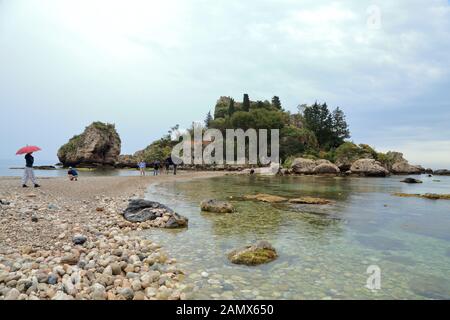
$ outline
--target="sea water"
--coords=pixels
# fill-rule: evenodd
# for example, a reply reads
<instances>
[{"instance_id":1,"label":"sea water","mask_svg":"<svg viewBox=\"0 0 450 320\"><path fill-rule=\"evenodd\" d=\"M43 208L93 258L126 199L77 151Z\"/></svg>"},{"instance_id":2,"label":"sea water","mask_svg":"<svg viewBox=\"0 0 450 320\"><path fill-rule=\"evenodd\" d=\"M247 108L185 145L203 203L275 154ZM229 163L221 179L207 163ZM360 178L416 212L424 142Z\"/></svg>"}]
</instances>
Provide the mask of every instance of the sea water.
<instances>
[{"instance_id":1,"label":"sea water","mask_svg":"<svg viewBox=\"0 0 450 320\"><path fill-rule=\"evenodd\" d=\"M307 177L262 177L232 176L186 181L167 182L153 185L148 189L147 198L164 203L189 219L189 228L184 230L146 230L142 235L161 244L186 274L187 295L192 299L450 299L450 201L395 197L392 193L450 193L450 177L429 177L424 175L419 177L425 183L412 185L399 182L405 177L396 176L385 178ZM291 198L306 196L320 197L332 200L331 204L323 206L312 205L274 204L249 201L231 201L238 211L231 214L201 213L199 202L210 198L222 200L256 193L266 193ZM272 263L254 267L234 265L227 260L227 254L234 249L253 244L259 240L268 240L276 249L280 257ZM380 288L367 287L372 270L379 270Z\"/></svg>"}]
</instances>

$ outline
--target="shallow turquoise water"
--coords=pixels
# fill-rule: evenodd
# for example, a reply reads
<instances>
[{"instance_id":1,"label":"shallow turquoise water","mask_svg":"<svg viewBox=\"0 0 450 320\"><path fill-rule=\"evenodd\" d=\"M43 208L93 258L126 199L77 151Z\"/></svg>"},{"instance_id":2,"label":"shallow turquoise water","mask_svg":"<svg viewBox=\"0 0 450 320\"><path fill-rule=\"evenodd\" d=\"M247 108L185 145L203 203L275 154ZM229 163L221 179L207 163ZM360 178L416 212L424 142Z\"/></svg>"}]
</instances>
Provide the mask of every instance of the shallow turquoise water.
<instances>
[{"instance_id":1,"label":"shallow turquoise water","mask_svg":"<svg viewBox=\"0 0 450 320\"><path fill-rule=\"evenodd\" d=\"M151 186L146 197L167 204L181 214L189 218L189 229L179 231L157 230L144 231L146 236L162 244L187 274L188 294L191 299L450 299L450 201L442 200L436 201L417 198L400 198L390 195L395 192L418 193L450 193L450 179L446 177L420 177L425 182L420 185L408 185L399 182L404 177L376 178L289 177L261 177L228 176L217 178L166 183ZM225 215L202 213L199 208L200 201L208 198L225 199L229 197L258 193L267 193L292 198L309 195L334 200L333 205L315 206L232 201L239 212ZM269 240L281 256L276 262L256 267L235 266L227 261L226 256L232 249L251 244L257 240ZM365 287L368 278L367 267L375 265L381 269L381 290L371 291ZM202 277L201 272L207 272L209 277Z\"/></svg>"}]
</instances>

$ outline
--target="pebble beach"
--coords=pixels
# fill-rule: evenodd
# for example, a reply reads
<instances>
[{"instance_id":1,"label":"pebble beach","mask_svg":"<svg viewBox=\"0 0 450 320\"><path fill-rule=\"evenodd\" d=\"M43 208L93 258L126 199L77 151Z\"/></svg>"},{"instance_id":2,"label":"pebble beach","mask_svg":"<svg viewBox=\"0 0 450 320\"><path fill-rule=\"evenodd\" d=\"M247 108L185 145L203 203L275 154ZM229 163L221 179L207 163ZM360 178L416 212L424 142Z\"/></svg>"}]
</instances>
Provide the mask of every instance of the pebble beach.
<instances>
[{"instance_id":1,"label":"pebble beach","mask_svg":"<svg viewBox=\"0 0 450 320\"><path fill-rule=\"evenodd\" d=\"M205 178L220 175L220 173L190 172L180 174L176 176L168 175L140 177L84 177L76 182L71 182L66 178L54 178L40 179L41 188L22 188L18 178L0 177L0 300L175 300L186 299L183 270L179 270L175 259L159 245L138 235L142 229L152 229L150 225L127 222L121 214L126 208L130 199L143 197L150 184L166 181Z\"/></svg>"}]
</instances>

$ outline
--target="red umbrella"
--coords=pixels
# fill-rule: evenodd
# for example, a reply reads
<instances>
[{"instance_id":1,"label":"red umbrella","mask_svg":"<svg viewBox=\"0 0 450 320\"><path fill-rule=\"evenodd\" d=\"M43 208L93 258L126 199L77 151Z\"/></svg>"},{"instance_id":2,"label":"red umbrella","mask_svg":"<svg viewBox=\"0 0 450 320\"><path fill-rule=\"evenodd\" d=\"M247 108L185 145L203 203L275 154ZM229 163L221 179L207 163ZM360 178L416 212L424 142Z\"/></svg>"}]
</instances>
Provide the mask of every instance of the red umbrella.
<instances>
[{"instance_id":1,"label":"red umbrella","mask_svg":"<svg viewBox=\"0 0 450 320\"><path fill-rule=\"evenodd\" d=\"M38 147L36 146L26 146L17 151L16 155L28 154L29 153L36 152L42 150Z\"/></svg>"}]
</instances>

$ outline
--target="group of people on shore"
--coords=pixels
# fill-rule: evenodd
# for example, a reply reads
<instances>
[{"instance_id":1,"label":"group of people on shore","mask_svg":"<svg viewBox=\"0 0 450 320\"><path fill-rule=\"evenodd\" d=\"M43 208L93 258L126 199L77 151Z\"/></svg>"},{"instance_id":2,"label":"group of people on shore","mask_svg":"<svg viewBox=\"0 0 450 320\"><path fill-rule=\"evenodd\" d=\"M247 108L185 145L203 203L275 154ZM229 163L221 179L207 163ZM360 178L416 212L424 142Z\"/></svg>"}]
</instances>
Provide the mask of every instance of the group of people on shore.
<instances>
[{"instance_id":1,"label":"group of people on shore","mask_svg":"<svg viewBox=\"0 0 450 320\"><path fill-rule=\"evenodd\" d=\"M34 161L33 152L25 154L25 160L26 164L23 177L22 178L22 188L28 188L27 182L31 181L36 189L41 186L37 183L36 177L33 169ZM164 162L164 166L162 166L160 161L156 161L150 164L153 169L153 175L156 176L160 174L160 170L164 167L165 169L165 173L168 174L172 171L175 176L177 173L177 164L174 163L171 157L168 157ZM70 166L67 174L70 181L78 181L78 173L76 169ZM146 174L147 163L142 159L137 165L141 176L145 176Z\"/></svg>"},{"instance_id":2,"label":"group of people on shore","mask_svg":"<svg viewBox=\"0 0 450 320\"><path fill-rule=\"evenodd\" d=\"M164 161L164 165L163 166L159 160L152 162L149 166L153 168L153 175L156 176L160 174L161 174L161 169L165 168L165 173L168 174L172 171L175 176L177 173L177 164L174 163L171 157L169 157ZM143 160L142 160L138 163L138 167L140 171L140 176L145 176L146 174L147 163Z\"/></svg>"}]
</instances>

